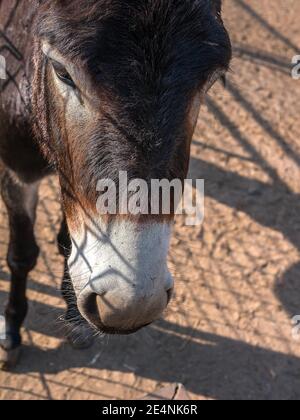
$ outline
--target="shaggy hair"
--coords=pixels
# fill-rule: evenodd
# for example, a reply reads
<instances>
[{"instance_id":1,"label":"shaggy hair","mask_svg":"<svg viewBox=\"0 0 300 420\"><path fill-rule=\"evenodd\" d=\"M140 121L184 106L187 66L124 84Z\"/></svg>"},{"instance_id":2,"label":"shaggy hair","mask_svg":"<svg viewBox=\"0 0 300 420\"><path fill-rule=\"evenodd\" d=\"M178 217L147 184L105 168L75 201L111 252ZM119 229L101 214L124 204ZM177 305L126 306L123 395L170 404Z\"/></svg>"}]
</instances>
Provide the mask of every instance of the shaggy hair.
<instances>
[{"instance_id":1,"label":"shaggy hair","mask_svg":"<svg viewBox=\"0 0 300 420\"><path fill-rule=\"evenodd\" d=\"M227 71L231 57L230 40L221 20L221 0L46 0L41 2L36 22L35 75L33 98L36 131L40 137L43 150L50 160L71 177L81 184L82 189L91 195L97 179L108 177L117 180L118 170L128 170L131 176L146 179L153 178L183 178L186 174L189 150L186 121L189 105L196 91L201 89L213 74L219 70ZM40 39L45 39L67 59L78 64L89 76L95 88L103 97L101 116L91 133L81 134L80 154L70 156L71 166L66 168L66 162L61 160L61 156L66 156L66 139L62 140L62 126L54 131L49 118L49 93L47 89L47 62L40 50ZM58 121L62 118L56 115Z\"/></svg>"}]
</instances>

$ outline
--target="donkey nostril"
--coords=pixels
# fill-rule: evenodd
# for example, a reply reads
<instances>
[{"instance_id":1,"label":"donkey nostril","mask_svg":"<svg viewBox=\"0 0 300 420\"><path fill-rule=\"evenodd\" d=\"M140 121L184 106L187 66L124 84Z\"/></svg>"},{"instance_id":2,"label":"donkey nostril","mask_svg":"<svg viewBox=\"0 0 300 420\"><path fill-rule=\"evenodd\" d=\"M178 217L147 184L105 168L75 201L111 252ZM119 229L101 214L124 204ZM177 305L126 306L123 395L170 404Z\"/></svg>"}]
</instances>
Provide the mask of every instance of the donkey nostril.
<instances>
[{"instance_id":1,"label":"donkey nostril","mask_svg":"<svg viewBox=\"0 0 300 420\"><path fill-rule=\"evenodd\" d=\"M171 300L173 295L173 290L175 289L171 288L169 289L168 289L166 293L167 293L167 303L168 305Z\"/></svg>"},{"instance_id":2,"label":"donkey nostril","mask_svg":"<svg viewBox=\"0 0 300 420\"><path fill-rule=\"evenodd\" d=\"M84 311L90 314L91 313L95 313L96 309L97 309L96 300L97 295L95 293L91 293L85 300L82 305Z\"/></svg>"},{"instance_id":3,"label":"donkey nostril","mask_svg":"<svg viewBox=\"0 0 300 420\"><path fill-rule=\"evenodd\" d=\"M91 322L95 325L97 325L101 324L100 313L99 315L97 300L98 295L94 293L92 293L82 301L80 306L81 308L82 313L86 315L90 322Z\"/></svg>"}]
</instances>

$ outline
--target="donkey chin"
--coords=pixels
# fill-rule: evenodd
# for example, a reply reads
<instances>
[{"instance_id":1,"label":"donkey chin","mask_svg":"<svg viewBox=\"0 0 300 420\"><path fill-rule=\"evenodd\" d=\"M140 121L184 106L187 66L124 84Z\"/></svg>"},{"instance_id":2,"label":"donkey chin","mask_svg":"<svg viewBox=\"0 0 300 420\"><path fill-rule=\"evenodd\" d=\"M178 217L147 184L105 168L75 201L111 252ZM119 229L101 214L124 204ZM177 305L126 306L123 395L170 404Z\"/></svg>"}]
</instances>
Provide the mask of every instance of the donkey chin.
<instances>
[{"instance_id":1,"label":"donkey chin","mask_svg":"<svg viewBox=\"0 0 300 420\"><path fill-rule=\"evenodd\" d=\"M129 334L134 332L158 319L166 308L171 298L173 289L173 279L167 268L167 258L172 227L170 222L148 222L138 223L128 220L118 219L107 224L100 222L88 225L84 223L75 233L71 229L72 250L68 263L71 278L76 295L78 308L82 316L91 324L103 333L114 334Z\"/></svg>"}]
</instances>

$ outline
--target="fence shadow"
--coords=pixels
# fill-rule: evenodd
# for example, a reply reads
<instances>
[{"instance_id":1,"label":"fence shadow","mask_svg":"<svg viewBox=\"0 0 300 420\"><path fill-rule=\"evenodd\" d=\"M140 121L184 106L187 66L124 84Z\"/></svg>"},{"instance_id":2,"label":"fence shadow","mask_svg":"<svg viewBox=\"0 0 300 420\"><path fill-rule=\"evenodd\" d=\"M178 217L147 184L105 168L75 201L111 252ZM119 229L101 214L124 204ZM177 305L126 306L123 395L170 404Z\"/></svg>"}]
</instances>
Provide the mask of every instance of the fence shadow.
<instances>
[{"instance_id":1,"label":"fence shadow","mask_svg":"<svg viewBox=\"0 0 300 420\"><path fill-rule=\"evenodd\" d=\"M199 395L217 399L257 399L299 399L300 380L299 375L294 374L300 370L300 359L250 345L240 341L230 339L196 329L176 325L167 321L161 321L156 325L147 329L147 337L151 336L151 341L145 339L145 333L141 332L137 334L135 338L124 338L104 344L100 341L95 344L101 352L101 357L91 366L91 362L96 348L80 352L77 352L63 345L53 350L42 350L34 346L25 348L22 361L16 370L17 374L32 373L37 372L42 375L49 374L56 374L67 369L71 370L75 368L94 368L96 377L98 371L105 369L109 371L131 372L127 366L135 366L136 372L139 376L159 382L184 382L189 391ZM144 353L147 358L147 364L136 365L137 353ZM175 350L167 356L164 348L166 344L170 348ZM195 365L200 373L195 375ZM134 352L131 351L134 344Z\"/></svg>"},{"instance_id":2,"label":"fence shadow","mask_svg":"<svg viewBox=\"0 0 300 420\"><path fill-rule=\"evenodd\" d=\"M16 375L39 373L43 382L45 374L55 374L76 368L88 368L93 369L96 380L103 369L113 372L117 371L127 373L132 371L127 367L131 365L138 376L160 382L183 382L188 390L198 395L220 399L300 399L300 359L296 357L249 344L191 327L184 327L166 320L164 320L130 337L98 341L93 348L81 352L75 351L63 343L54 349L42 349L32 345L25 346L22 359L15 372ZM252 145L247 136L213 100L209 99L208 107L222 127L230 132L232 136L261 168L269 175L272 182L268 183L253 180L217 166L204 160L192 158L190 170L191 177L206 179L206 195L231 208L244 212L261 225L282 233L288 241L300 251L300 224L294 225L300 214L300 205L299 194L294 194L279 177L276 170L265 161ZM34 301L31 305L29 316L26 321L26 332L31 331L62 339L59 325L55 321L62 315L63 311L48 304ZM300 262L294 265L275 282L274 291L289 315L295 315L299 311L300 293ZM254 104L244 97L242 91L229 82L228 91L234 100L248 112L254 121L262 127L297 165L300 165L300 158L286 141L283 135L274 130L272 123L257 111ZM275 68L279 73L288 75L288 66L281 57L272 57L263 51L256 51L244 45L238 45L235 49L240 58ZM247 3L242 0L235 0L252 18L288 47L298 52L293 42L275 28ZM59 297L59 291L55 287L38 283L30 279L28 288L49 297ZM7 293L1 292L0 307L2 308L7 297ZM92 379L91 373L79 372L85 380ZM1 279L8 280L8 276L5 271L0 274ZM101 357L95 360L95 354L101 351ZM202 146L206 141L200 140L197 145ZM239 158L232 150L231 156ZM52 399L50 390L47 398ZM0 389L6 389L4 384ZM146 363L139 361L146 359Z\"/></svg>"}]
</instances>

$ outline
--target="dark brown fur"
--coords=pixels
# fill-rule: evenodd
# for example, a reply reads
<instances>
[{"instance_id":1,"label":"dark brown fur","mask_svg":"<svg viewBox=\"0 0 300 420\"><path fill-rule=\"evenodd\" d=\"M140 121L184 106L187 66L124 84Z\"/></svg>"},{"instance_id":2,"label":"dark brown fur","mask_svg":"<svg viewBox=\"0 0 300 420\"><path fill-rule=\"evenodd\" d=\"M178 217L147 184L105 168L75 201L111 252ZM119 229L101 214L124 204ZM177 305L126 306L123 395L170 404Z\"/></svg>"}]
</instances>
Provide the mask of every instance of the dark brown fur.
<instances>
[{"instance_id":1,"label":"dark brown fur","mask_svg":"<svg viewBox=\"0 0 300 420\"><path fill-rule=\"evenodd\" d=\"M54 170L60 178L64 208L70 223L79 206L90 215L96 207L96 182L103 177L117 180L119 171L128 171L128 178L157 179L186 178L192 132L188 119L188 112L195 93L201 91L214 72L228 69L231 56L230 41L221 19L221 0L15 0L0 0L0 29L20 53L19 59L6 47L5 54L11 77L2 87L0 109L0 154L2 162L2 193L11 217L11 242L8 260L12 272L13 290L7 311L8 339L5 348L10 351L20 345L19 329L26 313L25 309L19 313L19 308L24 307L24 290L27 275L34 265L38 254L33 234L34 213L35 207L25 210L23 195L29 186ZM80 83L78 94L83 105L92 109L93 119L84 122L78 115L70 121L66 118L65 105L55 92L51 63L41 51L41 40L45 40L66 59L76 65L76 76ZM25 251L17 244L25 230L28 246ZM13 202L13 192L19 188L19 201ZM61 235L67 247L69 243L65 230ZM23 285L22 291L17 291L16 282ZM16 106L19 91L21 104ZM31 200L36 202L36 191Z\"/></svg>"},{"instance_id":2,"label":"dark brown fur","mask_svg":"<svg viewBox=\"0 0 300 420\"><path fill-rule=\"evenodd\" d=\"M98 1L58 1L46 2L39 15L35 53L35 73L33 99L36 132L42 135L40 140L46 156L63 174L61 178L62 185L69 195L81 195L80 191L84 191L83 202L95 204L95 186L98 179L106 178L117 179L120 170L128 171L130 178L150 179L155 178L184 178L187 170L189 148L185 147L189 140L186 130L187 109L196 89L200 89L216 69L227 69L230 57L230 45L224 26L212 15L210 1L196 0L139 0L123 2L118 0ZM49 74L49 65L41 54L40 39L45 39L64 56L78 64L78 71L86 82L85 87L93 100L93 108L98 107L97 117L93 124L87 124L83 133L79 123L73 122L71 127L65 126L63 104L59 104L53 96L47 82ZM54 115L55 124L54 128L48 115ZM83 101L91 105L90 98L82 97ZM72 185L70 190L69 179Z\"/></svg>"}]
</instances>

